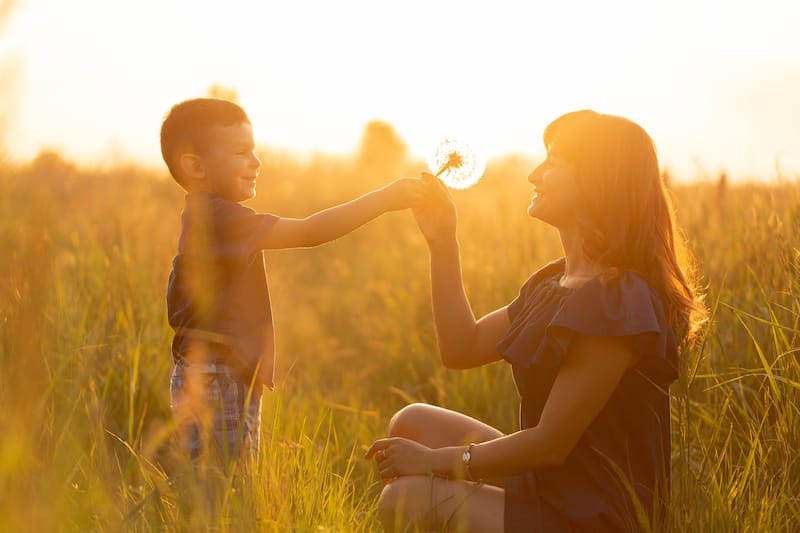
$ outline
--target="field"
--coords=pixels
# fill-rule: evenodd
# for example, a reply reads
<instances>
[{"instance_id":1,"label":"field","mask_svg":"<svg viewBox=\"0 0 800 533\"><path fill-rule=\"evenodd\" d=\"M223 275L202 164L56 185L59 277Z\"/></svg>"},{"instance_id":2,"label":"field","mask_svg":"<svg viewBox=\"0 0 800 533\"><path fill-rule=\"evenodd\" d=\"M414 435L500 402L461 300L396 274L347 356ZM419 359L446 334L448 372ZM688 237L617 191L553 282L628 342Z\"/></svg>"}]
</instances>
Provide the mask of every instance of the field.
<instances>
[{"instance_id":1,"label":"field","mask_svg":"<svg viewBox=\"0 0 800 533\"><path fill-rule=\"evenodd\" d=\"M133 167L92 172L47 153L28 165L0 167L0 304L0 531L238 531L379 532L374 506L382 485L373 464L362 459L367 445L384 434L390 415L410 401L425 401L462 411L513 432L517 401L508 366L503 364L461 373L441 368L436 351L430 306L426 248L409 212L391 213L339 240L315 249L266 253L278 344L275 392L264 395L262 449L253 469L209 498L198 490L179 490L170 478L186 466L172 453L168 387L171 365L164 293L178 234L183 193L165 175ZM790 178L767 185L672 184L678 218L706 286L711 319L698 345L684 352L681 378L673 387L673 495L668 532L798 531L800 520L800 183ZM532 190L525 180L532 163L518 156L492 161L482 183L456 195L465 283L476 315L508 303L531 272L561 254L556 232L524 214ZM265 152L258 198L247 205L286 216L303 216L385 183L400 173L417 174L420 162L396 162L388 169L375 162L316 155L303 160Z\"/></svg>"}]
</instances>

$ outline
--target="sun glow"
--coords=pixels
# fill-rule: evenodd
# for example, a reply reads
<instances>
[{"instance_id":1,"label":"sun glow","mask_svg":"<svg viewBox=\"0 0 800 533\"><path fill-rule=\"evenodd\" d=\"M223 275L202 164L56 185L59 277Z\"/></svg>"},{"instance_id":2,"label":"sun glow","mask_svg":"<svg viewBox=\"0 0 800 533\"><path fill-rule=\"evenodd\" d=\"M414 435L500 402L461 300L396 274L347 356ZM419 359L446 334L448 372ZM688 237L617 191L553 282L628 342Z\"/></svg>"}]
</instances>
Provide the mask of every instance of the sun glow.
<instances>
[{"instance_id":1,"label":"sun glow","mask_svg":"<svg viewBox=\"0 0 800 533\"><path fill-rule=\"evenodd\" d=\"M765 102L752 98L749 80L758 79L763 87L780 87L788 96L800 93L800 41L793 39L797 8L790 1L764 0L757 9L684 0L654 4L625 0L575 5L550 2L532 9L528 4L501 0L481 8L450 0L435 2L414 0L394 5L356 0L255 3L235 0L225 3L186 0L129 2L28 0L15 9L4 28L3 56L19 66L6 98L14 103L5 143L13 158L29 158L42 148L53 148L80 160L101 160L115 153L139 162L160 164L157 133L162 116L175 101L204 94L214 84L235 88L253 121L258 142L299 151L352 152L366 123L375 118L392 124L415 155L424 154L447 134L468 140L488 157L513 152L541 155L541 131L548 122L564 112L585 108L627 116L643 125L656 140L662 161L680 175L727 168L732 176L745 173L773 174L777 157L786 170L800 172L800 108L795 97L784 100L768 117L759 111Z\"/></svg>"}]
</instances>

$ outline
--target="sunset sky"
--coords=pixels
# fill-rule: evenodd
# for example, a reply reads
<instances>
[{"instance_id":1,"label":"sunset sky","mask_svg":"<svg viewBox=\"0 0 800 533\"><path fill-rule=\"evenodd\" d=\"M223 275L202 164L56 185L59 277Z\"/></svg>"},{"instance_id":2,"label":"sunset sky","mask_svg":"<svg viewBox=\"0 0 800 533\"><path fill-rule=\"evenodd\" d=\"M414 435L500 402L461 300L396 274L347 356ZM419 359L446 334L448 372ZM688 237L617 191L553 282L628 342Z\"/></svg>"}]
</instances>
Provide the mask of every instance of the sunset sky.
<instances>
[{"instance_id":1,"label":"sunset sky","mask_svg":"<svg viewBox=\"0 0 800 533\"><path fill-rule=\"evenodd\" d=\"M643 125L655 139L662 162L680 179L715 176L724 168L734 180L749 177L770 179L800 175L800 40L796 29L800 14L797 0L713 1L702 0L569 2L434 0L241 1L157 0L20 0L2 27L0 46L5 104L12 112L4 143L13 160L25 160L45 147L86 162L130 162L161 166L157 134L163 114L177 101L204 94L213 83L236 89L252 120L258 143L299 151L349 152L356 147L366 121L377 118L391 123L415 155L424 157L443 136L459 137L490 157L511 152L541 155L541 132L552 118L580 107L627 116Z\"/></svg>"}]
</instances>

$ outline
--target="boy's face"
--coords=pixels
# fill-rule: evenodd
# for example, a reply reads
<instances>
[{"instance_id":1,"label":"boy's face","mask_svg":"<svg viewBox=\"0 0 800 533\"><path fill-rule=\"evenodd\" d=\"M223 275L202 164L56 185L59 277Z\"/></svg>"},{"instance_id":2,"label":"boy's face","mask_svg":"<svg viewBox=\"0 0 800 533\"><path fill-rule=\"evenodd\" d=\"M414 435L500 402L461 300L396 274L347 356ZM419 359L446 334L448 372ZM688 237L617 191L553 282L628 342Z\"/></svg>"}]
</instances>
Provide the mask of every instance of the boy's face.
<instances>
[{"instance_id":1,"label":"boy's face","mask_svg":"<svg viewBox=\"0 0 800 533\"><path fill-rule=\"evenodd\" d=\"M203 171L207 191L234 202L240 202L252 198L256 195L256 179L258 175L261 163L254 153L255 148L253 134L251 125L246 122L229 126L213 126L208 133L208 149L202 154L198 155Z\"/></svg>"}]
</instances>

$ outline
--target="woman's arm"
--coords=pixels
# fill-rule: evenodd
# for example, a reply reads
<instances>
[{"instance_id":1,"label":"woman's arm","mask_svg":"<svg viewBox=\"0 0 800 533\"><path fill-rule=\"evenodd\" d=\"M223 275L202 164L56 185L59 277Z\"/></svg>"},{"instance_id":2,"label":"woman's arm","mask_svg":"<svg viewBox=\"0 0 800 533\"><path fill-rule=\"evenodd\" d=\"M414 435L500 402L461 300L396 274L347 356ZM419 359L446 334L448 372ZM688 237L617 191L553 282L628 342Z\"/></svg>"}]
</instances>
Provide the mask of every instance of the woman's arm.
<instances>
[{"instance_id":1,"label":"woman's arm","mask_svg":"<svg viewBox=\"0 0 800 533\"><path fill-rule=\"evenodd\" d=\"M477 477L509 475L539 467L560 465L570 453L580 438L607 402L624 374L635 362L633 351L624 339L612 337L590 337L578 335L573 341L556 377L537 426L482 444L472 447L471 473Z\"/></svg>"},{"instance_id":2,"label":"woman's arm","mask_svg":"<svg viewBox=\"0 0 800 533\"><path fill-rule=\"evenodd\" d=\"M501 477L516 474L536 468L560 465L570 453L584 432L607 402L626 370L636 363L633 351L624 339L609 337L576 336L557 375L537 426L472 446L471 450L470 473L473 479ZM430 449L411 441L395 438L376 441L368 454L372 456L378 454L381 473L384 478L427 473L433 473L449 477L468 478L461 457L466 448L462 446Z\"/></svg>"},{"instance_id":3,"label":"woman's arm","mask_svg":"<svg viewBox=\"0 0 800 533\"><path fill-rule=\"evenodd\" d=\"M461 268L459 245L456 236L456 209L452 196L443 184L431 176L428 182L433 191L425 203L414 211L416 220L428 244L430 252L430 269L433 313L439 351L443 363L446 367L456 369L474 368L501 359L494 347L508 331L510 323L506 306L498 309L476 321L464 289Z\"/></svg>"},{"instance_id":4,"label":"woman's arm","mask_svg":"<svg viewBox=\"0 0 800 533\"><path fill-rule=\"evenodd\" d=\"M507 306L497 309L476 321L464 289L461 271L459 247L456 239L448 242L432 244L430 248L430 267L432 304L437 341L442 362L447 368L456 369L475 368L501 359L496 349L496 345L506 334L510 326Z\"/></svg>"}]
</instances>

